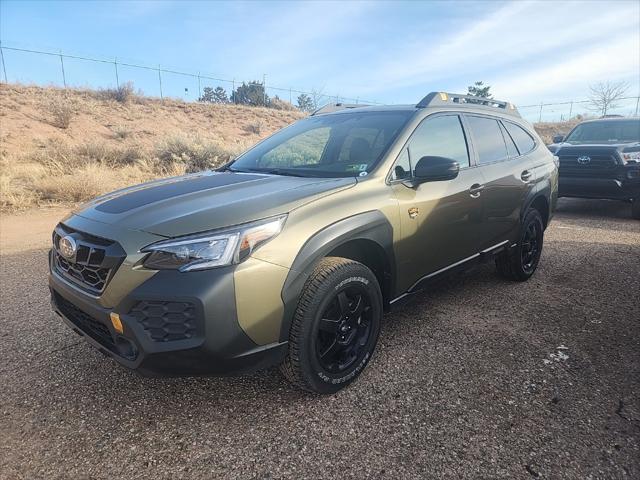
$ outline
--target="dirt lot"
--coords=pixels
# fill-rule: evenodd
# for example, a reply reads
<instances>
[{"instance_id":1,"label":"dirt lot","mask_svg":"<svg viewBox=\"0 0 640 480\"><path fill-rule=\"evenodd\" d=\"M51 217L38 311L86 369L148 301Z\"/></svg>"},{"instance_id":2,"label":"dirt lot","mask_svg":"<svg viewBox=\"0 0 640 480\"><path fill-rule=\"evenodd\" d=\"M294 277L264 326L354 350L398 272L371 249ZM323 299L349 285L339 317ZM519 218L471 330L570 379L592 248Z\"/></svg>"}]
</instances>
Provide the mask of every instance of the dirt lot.
<instances>
[{"instance_id":1,"label":"dirt lot","mask_svg":"<svg viewBox=\"0 0 640 480\"><path fill-rule=\"evenodd\" d=\"M45 250L59 212L5 218L2 225L0 352L0 478L324 478L338 476L353 478L491 478L640 478L640 222L631 220L628 205L564 199L547 234L541 267L531 282L516 285L499 279L489 264L449 281L387 317L376 356L362 377L350 388L332 397L312 397L291 389L274 370L243 378L146 379L117 367L64 326L48 308Z\"/></svg>"}]
</instances>

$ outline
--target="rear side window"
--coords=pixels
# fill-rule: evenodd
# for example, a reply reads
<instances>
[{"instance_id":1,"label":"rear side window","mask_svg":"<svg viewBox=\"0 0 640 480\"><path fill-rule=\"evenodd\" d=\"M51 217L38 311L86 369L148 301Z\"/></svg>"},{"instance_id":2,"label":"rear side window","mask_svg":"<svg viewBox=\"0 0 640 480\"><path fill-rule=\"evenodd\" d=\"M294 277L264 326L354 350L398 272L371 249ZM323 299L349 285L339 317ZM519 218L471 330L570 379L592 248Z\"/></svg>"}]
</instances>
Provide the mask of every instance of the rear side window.
<instances>
[{"instance_id":1,"label":"rear side window","mask_svg":"<svg viewBox=\"0 0 640 480\"><path fill-rule=\"evenodd\" d=\"M521 155L523 155L531 151L535 146L535 141L530 134L526 132L523 128L517 125L513 124L509 122L504 122L504 125L513 140L516 144Z\"/></svg>"},{"instance_id":2,"label":"rear side window","mask_svg":"<svg viewBox=\"0 0 640 480\"><path fill-rule=\"evenodd\" d=\"M474 146L478 155L478 159L480 164L490 163L496 161L502 160L508 157L505 141L497 120L489 118L472 116L467 116L469 125L473 135L474 142Z\"/></svg>"},{"instance_id":3,"label":"rear side window","mask_svg":"<svg viewBox=\"0 0 640 480\"><path fill-rule=\"evenodd\" d=\"M409 142L409 154L412 167L414 168L418 161L425 156L438 156L452 159L457 161L462 169L470 165L466 141L464 133L459 117L456 115L445 115L428 118L419 125L412 136Z\"/></svg>"},{"instance_id":4,"label":"rear side window","mask_svg":"<svg viewBox=\"0 0 640 480\"><path fill-rule=\"evenodd\" d=\"M505 128L503 124L500 124L503 137L506 143L507 151L510 158L513 158L519 156L518 150L513 140Z\"/></svg>"}]
</instances>

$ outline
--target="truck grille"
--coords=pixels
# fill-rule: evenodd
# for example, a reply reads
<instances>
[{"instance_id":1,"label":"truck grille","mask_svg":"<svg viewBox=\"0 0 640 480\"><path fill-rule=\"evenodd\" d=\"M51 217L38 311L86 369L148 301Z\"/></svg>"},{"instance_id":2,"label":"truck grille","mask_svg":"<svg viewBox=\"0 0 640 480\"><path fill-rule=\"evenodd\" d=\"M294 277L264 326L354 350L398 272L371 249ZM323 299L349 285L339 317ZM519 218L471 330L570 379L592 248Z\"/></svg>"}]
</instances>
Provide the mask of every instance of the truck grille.
<instances>
[{"instance_id":1,"label":"truck grille","mask_svg":"<svg viewBox=\"0 0 640 480\"><path fill-rule=\"evenodd\" d=\"M53 232L53 250L52 269L67 281L94 295L98 295L102 293L117 268L125 257L125 251L115 242L71 229L65 225L59 224ZM60 240L66 236L71 237L75 242L77 247L73 256L66 256L61 253Z\"/></svg>"},{"instance_id":2,"label":"truck grille","mask_svg":"<svg viewBox=\"0 0 640 480\"><path fill-rule=\"evenodd\" d=\"M618 162L617 158L612 154L601 153L597 154L585 152L583 153L579 152L568 154L559 153L558 157L560 162L559 171L560 176L577 177L616 178ZM578 159L582 157L589 157L588 163L580 163Z\"/></svg>"}]
</instances>

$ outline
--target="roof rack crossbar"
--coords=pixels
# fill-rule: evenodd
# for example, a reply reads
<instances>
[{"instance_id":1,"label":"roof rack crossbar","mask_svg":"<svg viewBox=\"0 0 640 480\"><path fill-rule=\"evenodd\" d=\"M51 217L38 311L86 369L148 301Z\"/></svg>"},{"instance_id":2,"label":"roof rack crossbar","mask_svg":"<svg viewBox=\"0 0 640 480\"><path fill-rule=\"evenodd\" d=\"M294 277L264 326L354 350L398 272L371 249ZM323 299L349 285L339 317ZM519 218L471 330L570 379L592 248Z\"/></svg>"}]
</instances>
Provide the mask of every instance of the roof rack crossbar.
<instances>
[{"instance_id":1,"label":"roof rack crossbar","mask_svg":"<svg viewBox=\"0 0 640 480\"><path fill-rule=\"evenodd\" d=\"M476 107L485 107L489 109L499 109L508 114L520 117L520 114L514 105L508 102L487 98L468 95L443 92L431 92L420 101L415 107L422 108L438 106L449 106L452 104L470 104Z\"/></svg>"},{"instance_id":2,"label":"roof rack crossbar","mask_svg":"<svg viewBox=\"0 0 640 480\"><path fill-rule=\"evenodd\" d=\"M358 108L371 106L366 104L358 104L336 103L332 104L328 104L321 107L312 112L311 116L333 112L348 109Z\"/></svg>"}]
</instances>

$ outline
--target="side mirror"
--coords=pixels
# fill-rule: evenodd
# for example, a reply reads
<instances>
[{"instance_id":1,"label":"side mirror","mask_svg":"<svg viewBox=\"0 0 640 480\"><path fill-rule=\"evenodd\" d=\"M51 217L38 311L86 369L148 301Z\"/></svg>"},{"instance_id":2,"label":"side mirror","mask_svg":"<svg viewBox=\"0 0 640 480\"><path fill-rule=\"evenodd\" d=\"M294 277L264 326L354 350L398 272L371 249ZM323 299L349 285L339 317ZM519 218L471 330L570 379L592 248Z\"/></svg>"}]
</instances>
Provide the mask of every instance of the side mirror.
<instances>
[{"instance_id":1,"label":"side mirror","mask_svg":"<svg viewBox=\"0 0 640 480\"><path fill-rule=\"evenodd\" d=\"M458 176L460 168L458 162L452 159L436 156L424 156L418 161L414 170L414 178L410 181L408 186L415 187L422 183L428 182L452 180Z\"/></svg>"},{"instance_id":2,"label":"side mirror","mask_svg":"<svg viewBox=\"0 0 640 480\"><path fill-rule=\"evenodd\" d=\"M558 134L556 136L555 134L552 138L553 143L561 143L564 139L564 135Z\"/></svg>"}]
</instances>

